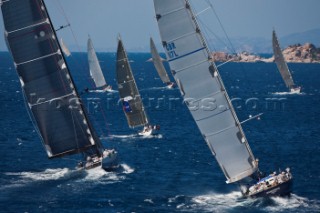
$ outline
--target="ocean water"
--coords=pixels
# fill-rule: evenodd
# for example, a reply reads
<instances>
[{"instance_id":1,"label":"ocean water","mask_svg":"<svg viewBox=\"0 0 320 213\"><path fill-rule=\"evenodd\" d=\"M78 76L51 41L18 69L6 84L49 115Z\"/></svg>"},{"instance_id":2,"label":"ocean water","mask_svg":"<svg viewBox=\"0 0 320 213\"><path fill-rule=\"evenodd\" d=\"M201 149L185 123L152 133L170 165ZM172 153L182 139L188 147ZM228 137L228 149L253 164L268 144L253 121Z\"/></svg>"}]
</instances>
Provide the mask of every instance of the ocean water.
<instances>
[{"instance_id":1,"label":"ocean water","mask_svg":"<svg viewBox=\"0 0 320 213\"><path fill-rule=\"evenodd\" d=\"M263 113L260 120L254 119L242 125L254 154L260 161L260 169L266 173L290 167L294 178L293 193L290 198L273 198L243 199L236 185L225 183L225 178L201 136L187 108L182 102L178 89L165 89L151 63L146 61L150 58L150 54L136 53L129 53L132 68L151 123L161 125L161 131L151 138L140 138L136 136L138 129L128 129L125 117L118 103L115 78L115 53L98 54L106 78L116 91L107 94L97 91L82 95L91 120L105 147L112 147L118 149L122 171L106 172L100 169L96 169L86 172L75 171L76 158L68 157L62 159L48 160L39 138L35 131L26 111L18 79L8 53L0 53L0 189L0 212L320 212L320 170L320 64L289 64L296 84L302 86L303 93L299 95L288 94L275 65L271 63L228 63L219 68L228 92L233 101L240 121L246 120L249 116ZM92 86L88 71L85 53L75 53L67 60L79 91Z\"/></svg>"}]
</instances>

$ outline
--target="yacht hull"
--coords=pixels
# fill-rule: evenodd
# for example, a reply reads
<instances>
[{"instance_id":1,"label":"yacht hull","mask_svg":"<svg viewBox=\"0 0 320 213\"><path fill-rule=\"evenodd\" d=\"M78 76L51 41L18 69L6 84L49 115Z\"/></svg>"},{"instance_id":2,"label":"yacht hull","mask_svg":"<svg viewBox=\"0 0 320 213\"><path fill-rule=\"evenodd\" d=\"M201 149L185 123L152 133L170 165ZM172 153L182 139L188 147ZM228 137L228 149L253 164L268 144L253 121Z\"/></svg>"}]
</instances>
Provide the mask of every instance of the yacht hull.
<instances>
[{"instance_id":1,"label":"yacht hull","mask_svg":"<svg viewBox=\"0 0 320 213\"><path fill-rule=\"evenodd\" d=\"M273 187L271 187L265 190L258 192L254 194L248 195L245 196L247 197L253 198L262 197L279 196L289 196L292 190L292 184L293 180L291 179L286 182L284 182Z\"/></svg>"}]
</instances>

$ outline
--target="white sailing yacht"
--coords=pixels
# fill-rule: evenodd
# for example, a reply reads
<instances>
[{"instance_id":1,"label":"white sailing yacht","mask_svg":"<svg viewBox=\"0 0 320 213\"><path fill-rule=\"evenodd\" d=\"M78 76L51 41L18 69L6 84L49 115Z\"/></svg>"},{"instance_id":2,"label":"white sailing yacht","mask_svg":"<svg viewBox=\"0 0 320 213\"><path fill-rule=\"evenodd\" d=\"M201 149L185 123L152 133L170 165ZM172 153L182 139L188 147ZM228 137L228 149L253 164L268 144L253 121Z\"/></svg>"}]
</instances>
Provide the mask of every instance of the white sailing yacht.
<instances>
[{"instance_id":1,"label":"white sailing yacht","mask_svg":"<svg viewBox=\"0 0 320 213\"><path fill-rule=\"evenodd\" d=\"M88 169L99 167L110 170L118 166L117 161L117 151L104 149L91 124L85 109L77 91L64 56L55 31L43 0L11 0L9 1L1 1L1 7L5 30L5 37L10 54L11 53L20 82L28 111L49 158L60 158L66 155L82 154L83 158L79 163L77 168Z\"/></svg>"},{"instance_id":2,"label":"white sailing yacht","mask_svg":"<svg viewBox=\"0 0 320 213\"><path fill-rule=\"evenodd\" d=\"M150 50L152 57L152 61L159 75L159 76L163 83L165 83L170 90L172 88L176 85L172 82L171 82L169 77L167 73L163 64L162 58L160 56L157 50L153 40L154 39L150 38Z\"/></svg>"},{"instance_id":3,"label":"white sailing yacht","mask_svg":"<svg viewBox=\"0 0 320 213\"><path fill-rule=\"evenodd\" d=\"M154 131L160 128L156 125L154 126L149 123L144 107L142 100L135 81L128 58L127 54L124 48L123 43L120 37L118 37L117 59L116 72L116 76L120 98L122 102L124 112L126 116L129 127L133 128L143 126L143 130L138 133L138 135L143 136L148 136L152 135Z\"/></svg>"},{"instance_id":4,"label":"white sailing yacht","mask_svg":"<svg viewBox=\"0 0 320 213\"><path fill-rule=\"evenodd\" d=\"M197 18L194 14L188 0L153 0L158 25L163 46L172 72L186 104L188 107L192 102L192 107L196 102L200 105L205 101L209 101L215 105L209 110L205 107L200 107L196 110L189 108L190 111L203 137L219 165L226 178L226 183L240 183L242 192L245 196L252 196L285 195L290 193L291 187L292 177L289 170L278 175L274 174L259 180L260 173L258 167L258 161L254 156L249 146L248 142L229 97L217 68L213 62L211 52L208 48L206 41L197 22ZM250 181L251 186L246 185L247 180Z\"/></svg>"},{"instance_id":5,"label":"white sailing yacht","mask_svg":"<svg viewBox=\"0 0 320 213\"><path fill-rule=\"evenodd\" d=\"M274 55L274 59L281 76L290 92L290 93L295 94L299 94L301 89L301 87L295 85L291 74L289 70L288 66L285 60L279 43L275 30L273 30L272 37L272 43Z\"/></svg>"},{"instance_id":6,"label":"white sailing yacht","mask_svg":"<svg viewBox=\"0 0 320 213\"><path fill-rule=\"evenodd\" d=\"M108 92L112 91L112 89L111 85L107 85L106 81L105 79L100 65L94 48L92 40L89 35L87 44L88 60L90 72L90 76L91 76L95 84L96 88L102 88L103 91L107 91Z\"/></svg>"}]
</instances>

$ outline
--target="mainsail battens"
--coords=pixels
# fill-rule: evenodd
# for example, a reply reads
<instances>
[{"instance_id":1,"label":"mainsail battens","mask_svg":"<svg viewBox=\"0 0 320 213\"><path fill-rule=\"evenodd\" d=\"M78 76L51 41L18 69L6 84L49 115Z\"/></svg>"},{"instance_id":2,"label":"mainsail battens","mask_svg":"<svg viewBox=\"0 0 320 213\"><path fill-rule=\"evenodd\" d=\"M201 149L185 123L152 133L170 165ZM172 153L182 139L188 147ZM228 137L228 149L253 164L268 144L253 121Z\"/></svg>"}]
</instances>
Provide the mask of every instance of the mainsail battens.
<instances>
[{"instance_id":1,"label":"mainsail battens","mask_svg":"<svg viewBox=\"0 0 320 213\"><path fill-rule=\"evenodd\" d=\"M215 65L210 59L211 54L202 35L193 13L187 0L154 0L155 11L157 18L160 34L166 54L171 70L174 70L174 77L184 97L184 100L189 101L188 107L202 134L210 149L215 156L228 181L231 182L237 181L251 174L257 170L257 166L253 164L254 158L230 101Z\"/></svg>"},{"instance_id":2,"label":"mainsail battens","mask_svg":"<svg viewBox=\"0 0 320 213\"><path fill-rule=\"evenodd\" d=\"M131 128L141 126L148 124L148 120L144 108L143 103L138 90L128 59L127 54L123 46L122 42L119 37L117 52L117 59L116 76L118 87L120 98L122 102L124 111L128 122L128 124Z\"/></svg>"},{"instance_id":3,"label":"mainsail battens","mask_svg":"<svg viewBox=\"0 0 320 213\"><path fill-rule=\"evenodd\" d=\"M273 31L272 36L273 47L274 57L276 63L279 71L287 87L290 88L294 87L295 85L287 64L285 61L278 39L276 35L275 31Z\"/></svg>"},{"instance_id":4,"label":"mainsail battens","mask_svg":"<svg viewBox=\"0 0 320 213\"><path fill-rule=\"evenodd\" d=\"M184 67L178 70L175 70L175 73L178 73L193 67L195 67L201 64L208 62L208 59L202 61L200 61L190 65L188 67Z\"/></svg>"},{"instance_id":5,"label":"mainsail battens","mask_svg":"<svg viewBox=\"0 0 320 213\"><path fill-rule=\"evenodd\" d=\"M54 98L50 100L45 101L36 103L37 104L30 104L30 107L32 107L43 104L48 103L52 103L54 101L58 101L70 96L74 96L74 93L72 93L62 96Z\"/></svg>"},{"instance_id":6,"label":"mainsail battens","mask_svg":"<svg viewBox=\"0 0 320 213\"><path fill-rule=\"evenodd\" d=\"M1 6L5 29L8 33L6 37L8 46L12 55L22 85L23 93L28 104L31 117L40 135L40 137L49 157L57 157L69 154L83 152L89 149L97 155L101 155L101 145L99 139L93 131L77 93L59 44L56 38L55 32L48 16L44 2L41 0L24 1L18 0L11 0Z\"/></svg>"},{"instance_id":7,"label":"mainsail battens","mask_svg":"<svg viewBox=\"0 0 320 213\"><path fill-rule=\"evenodd\" d=\"M175 60L180 59L193 54L205 49L205 47L201 48L198 49L185 54L172 59L168 60L168 62L174 61Z\"/></svg>"},{"instance_id":8,"label":"mainsail battens","mask_svg":"<svg viewBox=\"0 0 320 213\"><path fill-rule=\"evenodd\" d=\"M49 20L47 18L45 21L30 25L29 25L25 27L10 31L5 32L8 34L9 34L24 30L31 28L32 28L45 24L49 24Z\"/></svg>"},{"instance_id":9,"label":"mainsail battens","mask_svg":"<svg viewBox=\"0 0 320 213\"><path fill-rule=\"evenodd\" d=\"M39 60L47 58L57 54L61 54L60 51L57 51L57 52L50 54L46 55L36 58L26 61L18 63L15 63L16 65L17 66L25 64Z\"/></svg>"}]
</instances>

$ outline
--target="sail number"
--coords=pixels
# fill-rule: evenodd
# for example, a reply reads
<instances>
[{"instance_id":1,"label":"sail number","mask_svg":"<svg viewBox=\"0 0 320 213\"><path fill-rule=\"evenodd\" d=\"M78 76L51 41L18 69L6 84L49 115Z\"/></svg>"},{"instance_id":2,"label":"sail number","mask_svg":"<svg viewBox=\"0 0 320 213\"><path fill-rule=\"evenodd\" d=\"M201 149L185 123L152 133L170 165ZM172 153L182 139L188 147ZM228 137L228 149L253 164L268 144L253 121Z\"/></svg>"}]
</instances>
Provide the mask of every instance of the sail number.
<instances>
[{"instance_id":1,"label":"sail number","mask_svg":"<svg viewBox=\"0 0 320 213\"><path fill-rule=\"evenodd\" d=\"M165 47L167 51L168 55L170 59L177 57L178 57L178 55L175 51L176 47L174 42L170 42L170 43L165 44Z\"/></svg>"}]
</instances>

